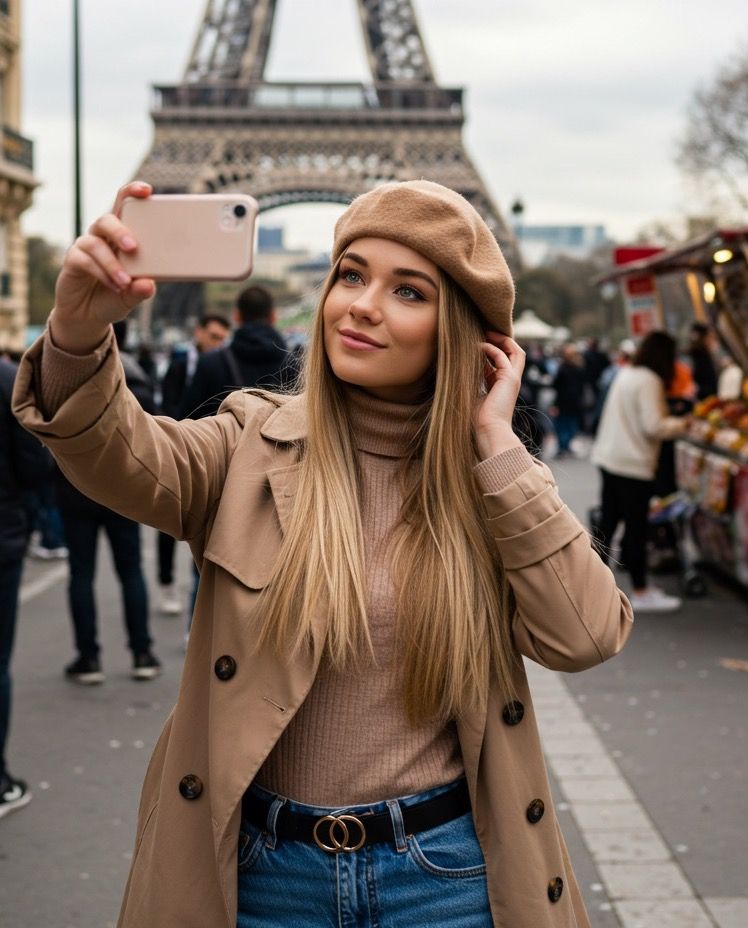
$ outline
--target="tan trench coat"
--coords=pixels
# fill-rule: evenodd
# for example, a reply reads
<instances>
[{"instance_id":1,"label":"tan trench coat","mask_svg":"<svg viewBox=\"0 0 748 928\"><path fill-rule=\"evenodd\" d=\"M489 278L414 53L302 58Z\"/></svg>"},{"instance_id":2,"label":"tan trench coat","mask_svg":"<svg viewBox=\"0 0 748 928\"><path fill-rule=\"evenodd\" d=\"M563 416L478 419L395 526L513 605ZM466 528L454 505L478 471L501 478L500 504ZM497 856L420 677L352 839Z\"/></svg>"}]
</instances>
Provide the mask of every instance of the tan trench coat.
<instances>
[{"instance_id":1,"label":"tan trench coat","mask_svg":"<svg viewBox=\"0 0 748 928\"><path fill-rule=\"evenodd\" d=\"M303 398L291 398L278 407L242 391L230 395L214 418L180 422L146 415L126 389L114 348L98 372L76 392L48 422L40 412L33 387L42 347L38 341L24 357L16 384L14 409L21 422L49 446L66 475L88 495L129 517L188 541L201 569L199 595L178 700L157 743L145 777L137 825L136 844L118 928L235 928L237 903L237 851L241 796L313 685L324 637L324 617L320 614L313 652L291 663L268 652L252 653L258 593L267 585L293 503L299 465L296 441L305 435ZM554 812L525 672L519 669L515 686L525 714L518 724L507 724L497 686L492 686L485 711L460 719L458 729L477 833L485 855L490 902L495 928L588 928L589 924ZM487 500L491 527L517 601L513 640L521 653L550 668L576 672L613 656L623 645L631 626L631 611L610 573L591 549L586 531L559 499L550 471L538 462L512 484ZM545 813L537 820L527 808L540 798Z\"/></svg>"}]
</instances>

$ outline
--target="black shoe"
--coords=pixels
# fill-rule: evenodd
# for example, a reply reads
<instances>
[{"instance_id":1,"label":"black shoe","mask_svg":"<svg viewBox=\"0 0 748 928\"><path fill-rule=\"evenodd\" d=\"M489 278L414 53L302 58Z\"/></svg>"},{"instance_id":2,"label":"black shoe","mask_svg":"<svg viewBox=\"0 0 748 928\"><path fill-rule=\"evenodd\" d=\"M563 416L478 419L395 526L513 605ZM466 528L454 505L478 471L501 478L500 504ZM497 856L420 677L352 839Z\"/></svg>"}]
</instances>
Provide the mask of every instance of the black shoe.
<instances>
[{"instance_id":1,"label":"black shoe","mask_svg":"<svg viewBox=\"0 0 748 928\"><path fill-rule=\"evenodd\" d=\"M87 658L80 655L77 659L65 668L65 674L68 679L83 685L94 685L103 683L105 679L98 658Z\"/></svg>"},{"instance_id":2,"label":"black shoe","mask_svg":"<svg viewBox=\"0 0 748 928\"><path fill-rule=\"evenodd\" d=\"M9 776L0 783L0 818L17 809L21 808L30 802L32 795L24 781L15 779Z\"/></svg>"},{"instance_id":3,"label":"black shoe","mask_svg":"<svg viewBox=\"0 0 748 928\"><path fill-rule=\"evenodd\" d=\"M162 665L154 655L150 652L134 655L133 663L133 667L131 675L134 680L145 680L152 679L161 673L162 669Z\"/></svg>"}]
</instances>

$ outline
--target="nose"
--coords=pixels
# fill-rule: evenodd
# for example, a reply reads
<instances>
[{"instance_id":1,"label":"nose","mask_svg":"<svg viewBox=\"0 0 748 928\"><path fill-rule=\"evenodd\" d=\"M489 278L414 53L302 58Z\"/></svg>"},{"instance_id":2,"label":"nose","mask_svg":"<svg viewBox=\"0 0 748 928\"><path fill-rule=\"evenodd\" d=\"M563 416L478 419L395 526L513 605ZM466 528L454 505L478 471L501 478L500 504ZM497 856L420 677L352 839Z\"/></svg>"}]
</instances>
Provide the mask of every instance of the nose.
<instances>
[{"instance_id":1,"label":"nose","mask_svg":"<svg viewBox=\"0 0 748 928\"><path fill-rule=\"evenodd\" d=\"M365 320L372 324L376 324L381 321L382 317L377 296L373 287L368 287L363 291L359 292L356 297L349 306L348 312L355 320Z\"/></svg>"}]
</instances>

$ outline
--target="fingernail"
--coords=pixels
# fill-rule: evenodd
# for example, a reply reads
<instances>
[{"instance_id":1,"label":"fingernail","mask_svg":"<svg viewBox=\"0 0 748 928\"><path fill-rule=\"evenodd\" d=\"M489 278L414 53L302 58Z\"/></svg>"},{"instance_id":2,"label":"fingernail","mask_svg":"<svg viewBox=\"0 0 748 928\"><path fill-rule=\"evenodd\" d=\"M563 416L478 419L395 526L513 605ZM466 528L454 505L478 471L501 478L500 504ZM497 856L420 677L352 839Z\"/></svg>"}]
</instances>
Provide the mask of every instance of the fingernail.
<instances>
[{"instance_id":1,"label":"fingernail","mask_svg":"<svg viewBox=\"0 0 748 928\"><path fill-rule=\"evenodd\" d=\"M116 281L123 287L127 287L131 282L131 278L126 272L122 271L118 271L115 275Z\"/></svg>"},{"instance_id":2,"label":"fingernail","mask_svg":"<svg viewBox=\"0 0 748 928\"><path fill-rule=\"evenodd\" d=\"M132 237L128 236L124 236L121 240L120 245L123 249L127 250L131 250L135 248L137 243Z\"/></svg>"}]
</instances>

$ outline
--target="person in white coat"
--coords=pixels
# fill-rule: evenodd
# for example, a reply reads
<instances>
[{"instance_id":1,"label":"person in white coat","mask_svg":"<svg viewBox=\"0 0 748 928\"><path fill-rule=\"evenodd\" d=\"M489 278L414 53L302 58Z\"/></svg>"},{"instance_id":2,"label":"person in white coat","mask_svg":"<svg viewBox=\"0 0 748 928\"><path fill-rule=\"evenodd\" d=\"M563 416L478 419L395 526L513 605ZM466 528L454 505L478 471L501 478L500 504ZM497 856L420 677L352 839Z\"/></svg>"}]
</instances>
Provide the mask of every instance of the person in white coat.
<instances>
[{"instance_id":1,"label":"person in white coat","mask_svg":"<svg viewBox=\"0 0 748 928\"><path fill-rule=\"evenodd\" d=\"M632 579L633 593L630 598L634 611L659 612L677 610L681 604L680 600L647 583L647 517L662 440L675 437L684 431L686 419L668 415L666 389L673 377L676 351L676 341L665 332L653 331L644 338L633 357L631 365L620 370L613 382L605 402L591 458L600 469L602 480L601 516L598 533L600 551L605 560L618 524L625 523L621 551L622 560Z\"/></svg>"}]
</instances>

